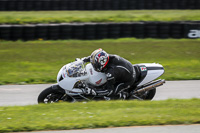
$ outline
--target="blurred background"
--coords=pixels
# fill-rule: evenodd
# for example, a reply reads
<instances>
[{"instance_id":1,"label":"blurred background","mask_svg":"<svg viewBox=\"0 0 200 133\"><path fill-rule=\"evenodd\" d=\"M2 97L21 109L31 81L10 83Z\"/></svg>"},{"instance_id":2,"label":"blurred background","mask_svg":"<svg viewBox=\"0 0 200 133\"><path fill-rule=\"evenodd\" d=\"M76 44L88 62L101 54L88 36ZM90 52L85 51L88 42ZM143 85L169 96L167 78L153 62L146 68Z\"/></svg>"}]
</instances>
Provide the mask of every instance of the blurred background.
<instances>
[{"instance_id":1,"label":"blurred background","mask_svg":"<svg viewBox=\"0 0 200 133\"><path fill-rule=\"evenodd\" d=\"M56 82L56 77L57 73L62 66L72 61L76 58L84 57L90 55L96 48L102 48L109 53L113 54L117 54L129 60L134 64L139 63L149 63L154 62L162 64L167 72L162 76L167 80L181 80L200 79L200 71L196 70L200 67L200 56L199 52L200 48L200 0L0 0L0 84L19 84L42 83L52 83Z\"/></svg>"}]
</instances>

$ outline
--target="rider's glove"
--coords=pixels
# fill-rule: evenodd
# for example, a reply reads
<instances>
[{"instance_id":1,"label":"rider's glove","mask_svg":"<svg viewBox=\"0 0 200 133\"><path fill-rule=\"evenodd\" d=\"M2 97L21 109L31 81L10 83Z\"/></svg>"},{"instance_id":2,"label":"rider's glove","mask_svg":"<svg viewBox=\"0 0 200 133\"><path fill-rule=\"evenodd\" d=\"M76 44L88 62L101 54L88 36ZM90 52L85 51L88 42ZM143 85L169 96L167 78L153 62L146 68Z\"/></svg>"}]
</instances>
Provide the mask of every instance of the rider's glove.
<instances>
[{"instance_id":1,"label":"rider's glove","mask_svg":"<svg viewBox=\"0 0 200 133\"><path fill-rule=\"evenodd\" d=\"M90 56L86 57L81 58L81 59L84 63L89 62L90 62Z\"/></svg>"},{"instance_id":2,"label":"rider's glove","mask_svg":"<svg viewBox=\"0 0 200 133\"><path fill-rule=\"evenodd\" d=\"M76 61L80 60L80 58L75 58L75 62Z\"/></svg>"},{"instance_id":3,"label":"rider's glove","mask_svg":"<svg viewBox=\"0 0 200 133\"><path fill-rule=\"evenodd\" d=\"M84 57L80 59L84 62L88 62L86 61L87 59L88 58Z\"/></svg>"}]
</instances>

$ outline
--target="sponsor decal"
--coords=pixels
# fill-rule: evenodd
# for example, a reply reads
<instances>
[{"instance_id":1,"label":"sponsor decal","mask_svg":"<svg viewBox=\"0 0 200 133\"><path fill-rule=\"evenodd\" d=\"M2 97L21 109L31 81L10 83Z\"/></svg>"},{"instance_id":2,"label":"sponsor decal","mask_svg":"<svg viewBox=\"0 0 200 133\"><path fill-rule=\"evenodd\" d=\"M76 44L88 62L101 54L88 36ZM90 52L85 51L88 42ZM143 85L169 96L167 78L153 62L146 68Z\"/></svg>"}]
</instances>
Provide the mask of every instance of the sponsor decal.
<instances>
[{"instance_id":1,"label":"sponsor decal","mask_svg":"<svg viewBox=\"0 0 200 133\"><path fill-rule=\"evenodd\" d=\"M140 67L141 71L147 71L147 68L145 67Z\"/></svg>"},{"instance_id":2,"label":"sponsor decal","mask_svg":"<svg viewBox=\"0 0 200 133\"><path fill-rule=\"evenodd\" d=\"M190 30L189 34L188 32L188 37L191 38L200 38L200 30Z\"/></svg>"},{"instance_id":3,"label":"sponsor decal","mask_svg":"<svg viewBox=\"0 0 200 133\"><path fill-rule=\"evenodd\" d=\"M68 74L66 70L62 75L64 79L65 78L66 78Z\"/></svg>"},{"instance_id":4,"label":"sponsor decal","mask_svg":"<svg viewBox=\"0 0 200 133\"><path fill-rule=\"evenodd\" d=\"M100 84L102 80L101 78L100 80L96 82L96 84Z\"/></svg>"},{"instance_id":5,"label":"sponsor decal","mask_svg":"<svg viewBox=\"0 0 200 133\"><path fill-rule=\"evenodd\" d=\"M91 67L90 70L91 75L93 75L93 72Z\"/></svg>"}]
</instances>

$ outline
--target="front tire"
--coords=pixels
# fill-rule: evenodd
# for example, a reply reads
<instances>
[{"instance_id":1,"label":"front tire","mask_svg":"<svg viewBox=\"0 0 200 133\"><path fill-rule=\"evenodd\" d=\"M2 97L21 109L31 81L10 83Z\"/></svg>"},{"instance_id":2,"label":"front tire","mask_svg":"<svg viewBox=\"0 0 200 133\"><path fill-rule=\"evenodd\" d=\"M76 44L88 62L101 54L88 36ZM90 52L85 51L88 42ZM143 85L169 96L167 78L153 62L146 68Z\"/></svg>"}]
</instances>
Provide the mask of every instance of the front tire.
<instances>
[{"instance_id":1,"label":"front tire","mask_svg":"<svg viewBox=\"0 0 200 133\"><path fill-rule=\"evenodd\" d=\"M65 93L58 91L52 88L54 87L52 86L50 87L49 87L44 90L39 94L38 99L38 103L51 103L58 102Z\"/></svg>"}]
</instances>

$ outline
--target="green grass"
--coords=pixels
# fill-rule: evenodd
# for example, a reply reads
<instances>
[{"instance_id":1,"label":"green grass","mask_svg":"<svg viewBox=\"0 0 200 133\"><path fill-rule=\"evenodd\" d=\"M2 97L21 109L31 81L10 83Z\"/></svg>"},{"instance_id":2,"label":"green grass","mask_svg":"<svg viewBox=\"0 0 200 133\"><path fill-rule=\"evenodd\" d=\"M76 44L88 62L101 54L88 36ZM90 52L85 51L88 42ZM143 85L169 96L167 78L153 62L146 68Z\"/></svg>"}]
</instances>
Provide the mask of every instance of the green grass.
<instances>
[{"instance_id":1,"label":"green grass","mask_svg":"<svg viewBox=\"0 0 200 133\"><path fill-rule=\"evenodd\" d=\"M53 23L74 22L120 22L141 21L191 21L200 20L200 10L133 10L131 11L79 11L36 11L16 12L10 11L4 12L0 11L0 24L17 24L36 23Z\"/></svg>"},{"instance_id":2,"label":"green grass","mask_svg":"<svg viewBox=\"0 0 200 133\"><path fill-rule=\"evenodd\" d=\"M59 70L63 65L68 63L72 61L76 58L84 57L89 55L96 49L100 47L106 51L111 54L117 54L129 60L134 64L143 63L159 63L163 65L165 69L165 74L161 77L167 80L179 80L200 79L200 55L199 51L200 47L200 39L167 39L163 40L159 39L146 39L124 38L119 39L110 39L90 41L71 40L55 41L26 41L28 42L18 41L14 42L10 41L0 41L0 84L11 84L42 83L49 83L56 82L56 77Z\"/></svg>"},{"instance_id":3,"label":"green grass","mask_svg":"<svg viewBox=\"0 0 200 133\"><path fill-rule=\"evenodd\" d=\"M74 129L93 128L112 127L129 126L152 125L187 124L195 124L200 123L200 99L191 99L187 100L176 100L154 101L116 101L100 102L78 103L59 103L48 105L35 105L27 106L5 107L0 107L0 125L0 133L19 131L47 130L55 130Z\"/></svg>"}]
</instances>

